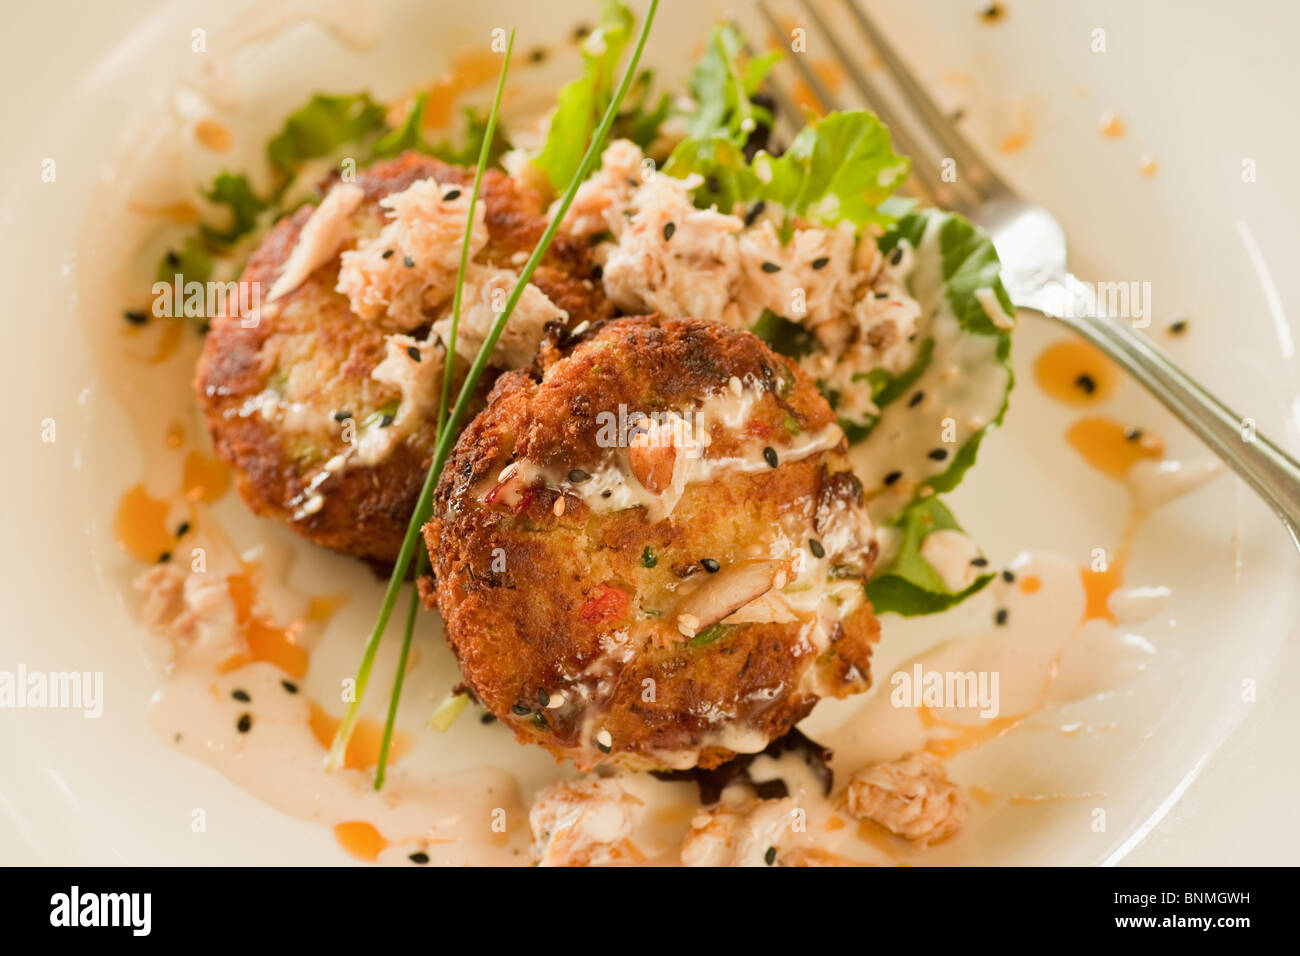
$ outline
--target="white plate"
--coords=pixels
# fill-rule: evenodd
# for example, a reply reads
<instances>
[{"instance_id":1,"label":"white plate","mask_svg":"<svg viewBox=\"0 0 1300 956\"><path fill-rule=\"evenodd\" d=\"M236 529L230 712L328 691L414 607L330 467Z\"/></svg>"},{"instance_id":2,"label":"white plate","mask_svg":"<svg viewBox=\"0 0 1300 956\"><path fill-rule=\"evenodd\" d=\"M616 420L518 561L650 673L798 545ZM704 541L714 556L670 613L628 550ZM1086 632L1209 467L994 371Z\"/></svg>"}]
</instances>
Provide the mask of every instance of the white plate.
<instances>
[{"instance_id":1,"label":"white plate","mask_svg":"<svg viewBox=\"0 0 1300 956\"><path fill-rule=\"evenodd\" d=\"M7 134L0 203L7 311L3 405L15 444L0 485L6 535L0 669L103 671L106 709L98 721L59 711L0 711L0 860L81 863L334 863L346 859L322 828L282 816L163 744L146 725L145 708L154 686L127 582L134 566L117 551L109 532L116 497L140 476L137 441L87 347L88 329L120 321L121 303L94 298L94 277L114 267L114 236L87 244L85 214L103 165L138 115L196 63L191 31L206 29L212 49L231 33L232 5L130 1L107 6L86 1L71 8L27 5L9 13L0 55L7 96L0 121ZM1287 118L1298 72L1287 43L1300 29L1300 9L1283 2L1254 4L1249 18L1214 3L1009 3L1005 22L985 27L970 0L881 7L880 18L946 101L966 106L970 131L990 150L1025 118L1031 135L1023 151L996 159L1015 183L1056 211L1071 238L1076 272L1099 281L1151 281L1156 325L1185 312L1192 330L1168 347L1177 360L1270 434L1295 448L1300 392L1287 308L1300 300L1294 233L1300 201L1290 176L1300 132ZM1007 769L1048 785L1059 776L1086 780L1095 801L1062 801L1008 815L989 830L979 857L990 862L1106 862L1137 851L1145 862L1245 862L1290 859L1300 840L1292 813L1297 773L1260 773L1256 761L1286 753L1287 712L1275 705L1300 671L1280 650L1296 629L1300 562L1276 522L1235 479L1224 478L1153 517L1138 539L1128 583L1168 585L1174 595L1164 615L1140 629L1160 650L1148 672L1113 695L1077 705L1081 719L1116 720L1120 729L1065 748L1045 765ZM968 528L997 562L1033 546L1078 557L1116 542L1125 504L1119 489L1083 467L1060 438L1071 414L1037 393L1029 366L1055 330L1029 320L1016 335L1017 393L1007 420L952 503ZM592 11L588 3L393 4L348 4L352 28L374 29L380 40L369 50L350 49L314 25L280 34L242 67L258 78L240 122L259 143L288 107L313 89L396 91L433 73L451 52L494 26L520 26L520 47L557 38ZM448 737L425 757L440 765L509 760L528 786L550 772L548 761L473 726ZM670 74L679 70L718 4L666 2L649 56ZM357 591L335 627L363 630L379 586L343 559L317 556L301 571ZM1134 387L1125 386L1106 411L1164 434L1174 452L1195 452L1194 443ZM1204 766L1223 763L1171 837L1144 841ZM1215 756L1256 707L1275 709L1237 738L1250 744ZM1118 140L1097 134L1098 115L1116 109L1128 128ZM422 715L433 684L408 695L410 723ZM1137 175L1138 156L1148 151L1160 162L1153 179ZM1092 832L1090 810L1099 800L1108 811L1105 833ZM195 808L208 813L207 833L190 832ZM1243 681L1256 682L1259 704L1243 702ZM40 179L45 158L57 160L56 182ZM56 422L57 441L41 442L44 420ZM1241 181L1246 159L1254 159L1259 180ZM1105 30L1106 52L1092 52L1096 29Z\"/></svg>"}]
</instances>

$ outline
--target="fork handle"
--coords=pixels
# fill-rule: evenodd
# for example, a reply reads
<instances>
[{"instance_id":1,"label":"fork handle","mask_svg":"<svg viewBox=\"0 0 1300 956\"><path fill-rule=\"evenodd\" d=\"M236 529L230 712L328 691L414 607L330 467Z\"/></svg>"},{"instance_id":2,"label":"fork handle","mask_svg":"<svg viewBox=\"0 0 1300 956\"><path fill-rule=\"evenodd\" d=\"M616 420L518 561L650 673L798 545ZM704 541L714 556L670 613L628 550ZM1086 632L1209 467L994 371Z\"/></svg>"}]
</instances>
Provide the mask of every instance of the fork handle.
<instances>
[{"instance_id":1,"label":"fork handle","mask_svg":"<svg viewBox=\"0 0 1300 956\"><path fill-rule=\"evenodd\" d=\"M1033 303L1025 303L1077 333L1122 367L1188 427L1204 444L1235 471L1280 517L1296 545L1300 549L1300 464L1270 440L1248 428L1245 420L1187 375L1145 337L1136 333L1128 323L1098 316L1096 308L1060 308L1060 302L1080 303L1083 284L1070 275L1060 288L1044 288Z\"/></svg>"}]
</instances>

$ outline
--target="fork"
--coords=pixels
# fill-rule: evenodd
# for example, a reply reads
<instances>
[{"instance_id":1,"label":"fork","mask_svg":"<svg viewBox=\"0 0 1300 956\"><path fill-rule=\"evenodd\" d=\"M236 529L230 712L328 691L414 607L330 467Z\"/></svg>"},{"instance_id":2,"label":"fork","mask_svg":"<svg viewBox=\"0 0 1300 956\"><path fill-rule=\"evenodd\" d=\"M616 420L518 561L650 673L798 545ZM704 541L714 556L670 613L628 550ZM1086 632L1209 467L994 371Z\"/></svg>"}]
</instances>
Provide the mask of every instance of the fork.
<instances>
[{"instance_id":1,"label":"fork","mask_svg":"<svg viewBox=\"0 0 1300 956\"><path fill-rule=\"evenodd\" d=\"M1180 369L1144 336L1107 310L1091 285L1076 278L1067 268L1067 246L1063 228L1046 208L1019 197L991 168L932 99L856 0L833 0L822 7L841 7L846 19L876 51L892 84L892 98L848 50L846 34L833 28L826 15L813 0L795 0L831 51L844 75L888 127L899 150L913 158L911 188L927 203L964 215L989 232L1002 263L1002 281L1017 308L1033 311L1053 320L1092 344L1141 384L1276 511L1296 546L1300 549L1300 464ZM841 109L836 96L802 55L786 58L825 110ZM798 128L805 120L794 96L772 77L766 89L773 98L776 116ZM787 32L765 0L755 0L758 11L775 37ZM940 172L944 160L952 160L958 173L950 183Z\"/></svg>"}]
</instances>

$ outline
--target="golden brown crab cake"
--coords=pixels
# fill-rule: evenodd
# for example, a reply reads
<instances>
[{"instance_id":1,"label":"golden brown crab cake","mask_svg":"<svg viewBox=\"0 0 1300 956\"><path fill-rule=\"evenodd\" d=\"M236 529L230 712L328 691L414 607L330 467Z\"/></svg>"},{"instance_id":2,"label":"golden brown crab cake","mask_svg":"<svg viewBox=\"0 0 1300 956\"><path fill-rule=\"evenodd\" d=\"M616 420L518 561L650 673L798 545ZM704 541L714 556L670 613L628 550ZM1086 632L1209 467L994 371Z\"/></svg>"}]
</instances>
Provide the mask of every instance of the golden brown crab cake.
<instances>
[{"instance_id":1,"label":"golden brown crab cake","mask_svg":"<svg viewBox=\"0 0 1300 956\"><path fill-rule=\"evenodd\" d=\"M415 154L406 154L358 173L355 183L326 182L320 206L304 208L277 224L251 258L240 281L260 295L260 309L249 316L227 314L214 319L197 371L196 386L217 452L234 470L240 495L255 512L279 519L319 544L381 563L395 559L432 453L434 417L444 354L442 342L465 226L474 171ZM488 171L482 183L457 356L474 355L491 316L492 297L507 292L547 224L539 196L498 171ZM584 252L570 241L553 243L493 358L503 368L529 364L542 327L554 321L569 326L609 314Z\"/></svg>"},{"instance_id":2,"label":"golden brown crab cake","mask_svg":"<svg viewBox=\"0 0 1300 956\"><path fill-rule=\"evenodd\" d=\"M586 771L605 760L634 768L713 767L739 753L757 752L807 714L819 697L852 695L869 687L869 657L879 629L862 587L876 554L875 539L835 416L806 375L751 334L701 320L634 317L609 322L535 375L520 370L500 377L486 407L461 436L436 491L433 519L424 528L435 580L424 584L427 603L440 609L467 685L486 707L513 727L521 741L537 742Z\"/></svg>"}]
</instances>

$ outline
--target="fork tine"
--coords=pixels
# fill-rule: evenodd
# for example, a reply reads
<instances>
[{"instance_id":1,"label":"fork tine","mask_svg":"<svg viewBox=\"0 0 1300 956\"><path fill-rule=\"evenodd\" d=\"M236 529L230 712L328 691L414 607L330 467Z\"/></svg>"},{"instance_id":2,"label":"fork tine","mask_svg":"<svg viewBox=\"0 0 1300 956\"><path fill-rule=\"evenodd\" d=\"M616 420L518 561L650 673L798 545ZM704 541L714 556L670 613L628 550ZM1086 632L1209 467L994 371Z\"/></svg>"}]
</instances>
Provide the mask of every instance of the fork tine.
<instances>
[{"instance_id":1,"label":"fork tine","mask_svg":"<svg viewBox=\"0 0 1300 956\"><path fill-rule=\"evenodd\" d=\"M980 201L987 200L992 194L1010 191L955 125L942 112L871 19L856 0L844 0L844 6L870 41L891 73L895 82L912 110L918 114L937 144L956 161L968 182L981 192Z\"/></svg>"},{"instance_id":2,"label":"fork tine","mask_svg":"<svg viewBox=\"0 0 1300 956\"><path fill-rule=\"evenodd\" d=\"M890 110L887 99L841 43L835 32L810 0L798 0L814 25L822 35L851 81L890 130L891 137L901 152L913 158L912 172L921 191L931 200L946 205L952 201L952 184L943 183L935 174L936 165L927 159L928 153L910 133L907 124ZM804 57L798 59L801 68ZM981 197L975 196L976 205Z\"/></svg>"},{"instance_id":3,"label":"fork tine","mask_svg":"<svg viewBox=\"0 0 1300 956\"><path fill-rule=\"evenodd\" d=\"M811 90L825 111L834 111L841 108L834 96L819 76L803 62L802 57L787 58ZM785 30L763 0L756 0L756 6L769 28L775 36L781 36Z\"/></svg>"}]
</instances>

